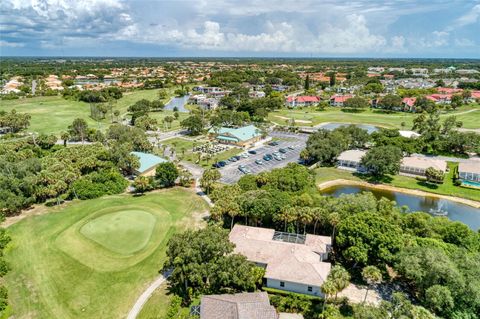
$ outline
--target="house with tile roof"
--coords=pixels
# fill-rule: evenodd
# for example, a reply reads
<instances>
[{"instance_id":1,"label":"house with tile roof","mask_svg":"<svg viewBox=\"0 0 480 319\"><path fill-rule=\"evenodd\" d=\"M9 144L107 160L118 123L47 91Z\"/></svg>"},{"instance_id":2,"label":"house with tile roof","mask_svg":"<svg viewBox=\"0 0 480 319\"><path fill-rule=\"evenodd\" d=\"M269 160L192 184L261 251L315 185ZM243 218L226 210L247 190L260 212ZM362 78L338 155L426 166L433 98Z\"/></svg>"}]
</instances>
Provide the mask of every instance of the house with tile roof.
<instances>
[{"instance_id":1,"label":"house with tile roof","mask_svg":"<svg viewBox=\"0 0 480 319\"><path fill-rule=\"evenodd\" d=\"M253 293L226 294L218 295L204 295L201 299L199 314L200 314L200 319L278 319L279 315L274 307L270 305L270 301L266 292L257 292Z\"/></svg>"},{"instance_id":2,"label":"house with tile roof","mask_svg":"<svg viewBox=\"0 0 480 319\"><path fill-rule=\"evenodd\" d=\"M317 104L320 102L320 98L317 96L290 96L286 98L286 105L290 107L299 107L312 106Z\"/></svg>"},{"instance_id":3,"label":"house with tile roof","mask_svg":"<svg viewBox=\"0 0 480 319\"><path fill-rule=\"evenodd\" d=\"M329 103L332 106L338 106L343 107L344 103L349 99L353 97L353 95L341 95L335 94L330 98Z\"/></svg>"},{"instance_id":4,"label":"house with tile roof","mask_svg":"<svg viewBox=\"0 0 480 319\"><path fill-rule=\"evenodd\" d=\"M261 139L261 133L259 129L253 125L243 126L244 127L234 128L223 127L219 128L210 128L209 133L210 138L217 140L220 143L233 145L241 147L249 147Z\"/></svg>"},{"instance_id":5,"label":"house with tile roof","mask_svg":"<svg viewBox=\"0 0 480 319\"><path fill-rule=\"evenodd\" d=\"M235 253L242 254L250 261L265 268L265 283L266 287L316 296L323 296L321 286L327 278L332 265L326 261L331 247L331 237L308 234L304 235L279 232L272 229L252 227L236 224L230 233L229 238L231 242L235 244Z\"/></svg>"}]
</instances>

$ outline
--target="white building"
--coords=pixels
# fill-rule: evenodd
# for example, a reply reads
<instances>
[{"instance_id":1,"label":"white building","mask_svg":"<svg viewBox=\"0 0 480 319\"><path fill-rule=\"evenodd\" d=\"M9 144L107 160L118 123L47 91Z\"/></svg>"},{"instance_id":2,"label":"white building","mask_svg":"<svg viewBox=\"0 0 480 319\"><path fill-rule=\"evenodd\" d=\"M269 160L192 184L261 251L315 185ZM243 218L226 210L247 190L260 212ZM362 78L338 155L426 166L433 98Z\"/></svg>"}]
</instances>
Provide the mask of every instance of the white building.
<instances>
[{"instance_id":1,"label":"white building","mask_svg":"<svg viewBox=\"0 0 480 319\"><path fill-rule=\"evenodd\" d=\"M463 183L472 186L480 187L480 160L471 160L467 162L463 162L459 163L458 170L459 177L462 182Z\"/></svg>"},{"instance_id":2,"label":"white building","mask_svg":"<svg viewBox=\"0 0 480 319\"><path fill-rule=\"evenodd\" d=\"M342 152L337 158L337 167L341 169L351 170L356 171L363 171L363 169L361 165L361 160L366 153L366 151L362 150L349 150Z\"/></svg>"},{"instance_id":3,"label":"white building","mask_svg":"<svg viewBox=\"0 0 480 319\"><path fill-rule=\"evenodd\" d=\"M404 157L401 164L400 169L400 175L413 176L418 176L425 177L425 173L427 169L431 167L444 173L447 171L447 162L443 160L436 159L425 157L413 156L408 157Z\"/></svg>"},{"instance_id":4,"label":"white building","mask_svg":"<svg viewBox=\"0 0 480 319\"><path fill-rule=\"evenodd\" d=\"M412 73L412 75L417 76L428 76L428 69L424 68L414 68L410 69Z\"/></svg>"},{"instance_id":5,"label":"white building","mask_svg":"<svg viewBox=\"0 0 480 319\"><path fill-rule=\"evenodd\" d=\"M244 255L249 260L265 268L265 282L267 287L299 293L317 296L323 296L320 287L327 278L332 265L326 261L331 245L331 238L309 234L303 235L278 232L272 229L245 226L236 224L230 233L229 240L236 245L235 252Z\"/></svg>"}]
</instances>

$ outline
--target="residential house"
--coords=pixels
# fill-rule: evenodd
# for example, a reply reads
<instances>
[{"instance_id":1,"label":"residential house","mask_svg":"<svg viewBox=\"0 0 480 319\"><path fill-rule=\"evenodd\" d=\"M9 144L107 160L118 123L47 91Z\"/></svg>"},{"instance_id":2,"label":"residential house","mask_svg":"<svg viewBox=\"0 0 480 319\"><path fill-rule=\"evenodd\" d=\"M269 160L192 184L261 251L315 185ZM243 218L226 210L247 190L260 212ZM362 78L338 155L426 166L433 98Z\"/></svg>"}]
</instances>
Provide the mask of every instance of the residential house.
<instances>
[{"instance_id":1,"label":"residential house","mask_svg":"<svg viewBox=\"0 0 480 319\"><path fill-rule=\"evenodd\" d=\"M231 242L235 244L234 252L244 255L250 261L266 269L264 279L266 287L317 296L323 296L321 286L327 278L331 268L331 263L325 262L331 247L331 237L308 234L304 235L279 232L272 229L245 226L236 224L230 233L229 238Z\"/></svg>"},{"instance_id":2,"label":"residential house","mask_svg":"<svg viewBox=\"0 0 480 319\"><path fill-rule=\"evenodd\" d=\"M414 156L407 157L403 157L400 168L400 175L410 176L417 177L415 176L425 177L426 170L431 167L444 173L447 172L447 162L443 160L426 157Z\"/></svg>"},{"instance_id":3,"label":"residential house","mask_svg":"<svg viewBox=\"0 0 480 319\"><path fill-rule=\"evenodd\" d=\"M270 305L268 294L265 292L255 292L253 293L225 294L219 295L208 295L202 296L199 308L199 310L195 309L192 314L199 314L200 319L278 319L279 315L274 307Z\"/></svg>"},{"instance_id":4,"label":"residential house","mask_svg":"<svg viewBox=\"0 0 480 319\"><path fill-rule=\"evenodd\" d=\"M361 165L361 159L365 156L366 152L367 151L361 150L349 150L342 152L337 158L337 167L341 169L351 170L356 171L364 171L363 167Z\"/></svg>"},{"instance_id":5,"label":"residential house","mask_svg":"<svg viewBox=\"0 0 480 319\"><path fill-rule=\"evenodd\" d=\"M404 111L415 112L416 110L415 106L416 98L417 97L406 97L402 99L403 109Z\"/></svg>"},{"instance_id":6,"label":"residential house","mask_svg":"<svg viewBox=\"0 0 480 319\"><path fill-rule=\"evenodd\" d=\"M158 156L152 154L140 152L131 152L130 154L137 156L139 159L140 167L136 170L135 174L137 175L144 176L151 176L155 175L156 167L161 163L167 162L168 161Z\"/></svg>"},{"instance_id":7,"label":"residential house","mask_svg":"<svg viewBox=\"0 0 480 319\"><path fill-rule=\"evenodd\" d=\"M475 75L480 74L480 71L473 69L460 69L456 70L456 73L462 75Z\"/></svg>"},{"instance_id":8,"label":"residential house","mask_svg":"<svg viewBox=\"0 0 480 319\"><path fill-rule=\"evenodd\" d=\"M427 95L426 98L436 103L437 104L451 104L452 94L430 94L432 95Z\"/></svg>"},{"instance_id":9,"label":"residential house","mask_svg":"<svg viewBox=\"0 0 480 319\"><path fill-rule=\"evenodd\" d=\"M387 70L390 72L394 72L403 73L403 75L406 71L406 69L401 67L392 67Z\"/></svg>"},{"instance_id":10,"label":"residential house","mask_svg":"<svg viewBox=\"0 0 480 319\"><path fill-rule=\"evenodd\" d=\"M312 106L317 104L320 102L320 98L317 96L290 96L286 98L286 105L290 107L301 107Z\"/></svg>"},{"instance_id":11,"label":"residential house","mask_svg":"<svg viewBox=\"0 0 480 319\"><path fill-rule=\"evenodd\" d=\"M261 91L256 91L257 90L253 91L250 91L249 93L249 97L252 98L264 98L266 96L265 92Z\"/></svg>"},{"instance_id":12,"label":"residential house","mask_svg":"<svg viewBox=\"0 0 480 319\"><path fill-rule=\"evenodd\" d=\"M218 129L212 127L209 131L210 138L214 138L219 142L224 144L228 144L248 148L261 139L261 134L260 130L253 125L243 126L245 127L234 128L222 127Z\"/></svg>"},{"instance_id":13,"label":"residential house","mask_svg":"<svg viewBox=\"0 0 480 319\"><path fill-rule=\"evenodd\" d=\"M344 103L344 102L353 97L353 95L341 95L335 94L330 98L329 103L332 106L336 106L343 107Z\"/></svg>"},{"instance_id":14,"label":"residential house","mask_svg":"<svg viewBox=\"0 0 480 319\"><path fill-rule=\"evenodd\" d=\"M480 160L470 160L465 162L460 162L458 168L458 175L463 184L467 186L472 186L480 188Z\"/></svg>"},{"instance_id":15,"label":"residential house","mask_svg":"<svg viewBox=\"0 0 480 319\"><path fill-rule=\"evenodd\" d=\"M410 70L414 76L420 76L427 77L428 75L428 69L424 68L412 68Z\"/></svg>"}]
</instances>

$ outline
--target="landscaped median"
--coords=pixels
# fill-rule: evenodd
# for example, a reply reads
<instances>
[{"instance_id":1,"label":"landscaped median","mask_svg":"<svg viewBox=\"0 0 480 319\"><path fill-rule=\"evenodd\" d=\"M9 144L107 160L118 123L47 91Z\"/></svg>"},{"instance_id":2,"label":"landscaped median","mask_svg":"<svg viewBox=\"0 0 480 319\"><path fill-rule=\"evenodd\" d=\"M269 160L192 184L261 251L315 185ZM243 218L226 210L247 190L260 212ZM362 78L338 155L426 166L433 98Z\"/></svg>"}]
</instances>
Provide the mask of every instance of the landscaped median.
<instances>
[{"instance_id":1,"label":"landscaped median","mask_svg":"<svg viewBox=\"0 0 480 319\"><path fill-rule=\"evenodd\" d=\"M205 203L190 190L176 188L163 191L153 192L143 196L120 195L104 197L92 200L75 202L65 207L49 208L48 213L38 216L30 216L8 227L12 242L5 256L13 270L5 277L15 318L124 318L137 298L157 275L163 264L167 242L175 232L195 225L200 219L195 217L195 213L203 213L207 208Z\"/></svg>"},{"instance_id":2,"label":"landscaped median","mask_svg":"<svg viewBox=\"0 0 480 319\"><path fill-rule=\"evenodd\" d=\"M366 180L367 176L363 176L352 172L331 167L320 167L315 169L317 186L321 189L325 189L330 187L342 185L351 185L364 186L372 188L401 192L415 195L439 197L466 204L475 207L480 208L480 191L472 188L468 188L457 186L453 184L454 168L459 164L455 163L448 163L449 171L445 176L443 184L431 184L424 181L409 177L398 175L390 176L379 183L371 183Z\"/></svg>"}]
</instances>

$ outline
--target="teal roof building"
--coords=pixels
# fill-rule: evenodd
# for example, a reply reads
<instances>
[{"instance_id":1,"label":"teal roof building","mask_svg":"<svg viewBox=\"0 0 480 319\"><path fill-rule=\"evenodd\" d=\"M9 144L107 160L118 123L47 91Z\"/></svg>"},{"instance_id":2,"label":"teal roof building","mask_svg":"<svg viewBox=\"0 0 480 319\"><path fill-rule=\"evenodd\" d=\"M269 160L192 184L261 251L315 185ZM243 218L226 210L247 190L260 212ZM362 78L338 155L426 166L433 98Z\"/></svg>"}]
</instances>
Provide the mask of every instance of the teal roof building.
<instances>
[{"instance_id":1,"label":"teal roof building","mask_svg":"<svg viewBox=\"0 0 480 319\"><path fill-rule=\"evenodd\" d=\"M130 154L137 156L139 158L140 166L137 170L139 174L144 174L149 171L156 167L157 165L161 163L168 162L168 161L158 156L152 154L140 152L131 152Z\"/></svg>"},{"instance_id":2,"label":"teal roof building","mask_svg":"<svg viewBox=\"0 0 480 319\"><path fill-rule=\"evenodd\" d=\"M223 127L216 130L213 128L209 129L209 133L215 135L215 138L221 142L224 142L230 144L238 144L243 145L249 142L254 141L260 139L261 133L259 129L253 125L249 125L244 127L236 128L231 128Z\"/></svg>"}]
</instances>

